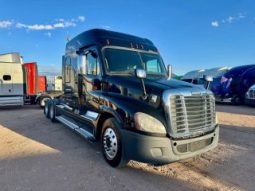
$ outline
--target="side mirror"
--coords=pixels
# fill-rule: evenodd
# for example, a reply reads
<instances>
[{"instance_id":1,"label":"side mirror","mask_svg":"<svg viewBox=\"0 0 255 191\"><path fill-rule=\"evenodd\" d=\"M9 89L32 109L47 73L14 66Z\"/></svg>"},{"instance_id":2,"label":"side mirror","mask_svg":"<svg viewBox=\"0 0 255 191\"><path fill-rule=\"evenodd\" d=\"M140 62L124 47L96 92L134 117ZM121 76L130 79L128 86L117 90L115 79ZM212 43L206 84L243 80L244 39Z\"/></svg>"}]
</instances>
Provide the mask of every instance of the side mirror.
<instances>
[{"instance_id":1,"label":"side mirror","mask_svg":"<svg viewBox=\"0 0 255 191\"><path fill-rule=\"evenodd\" d=\"M167 66L168 78L169 79L173 78L172 77L172 67L173 66L169 65Z\"/></svg>"},{"instance_id":2,"label":"side mirror","mask_svg":"<svg viewBox=\"0 0 255 191\"><path fill-rule=\"evenodd\" d=\"M213 77L211 76L204 76L205 81L210 82L214 81L213 80Z\"/></svg>"},{"instance_id":3,"label":"side mirror","mask_svg":"<svg viewBox=\"0 0 255 191\"><path fill-rule=\"evenodd\" d=\"M136 69L135 72L136 77L142 79L146 78L146 71L143 69Z\"/></svg>"}]
</instances>

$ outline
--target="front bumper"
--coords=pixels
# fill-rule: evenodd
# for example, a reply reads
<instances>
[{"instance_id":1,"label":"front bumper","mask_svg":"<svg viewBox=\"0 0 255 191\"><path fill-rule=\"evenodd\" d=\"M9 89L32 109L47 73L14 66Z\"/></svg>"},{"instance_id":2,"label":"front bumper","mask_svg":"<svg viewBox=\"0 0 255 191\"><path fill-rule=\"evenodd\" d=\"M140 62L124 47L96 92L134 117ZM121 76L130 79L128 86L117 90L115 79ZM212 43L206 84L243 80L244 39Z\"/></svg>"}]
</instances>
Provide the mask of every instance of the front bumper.
<instances>
[{"instance_id":1,"label":"front bumper","mask_svg":"<svg viewBox=\"0 0 255 191\"><path fill-rule=\"evenodd\" d=\"M157 137L153 136L143 135L133 132L126 130L122 130L124 154L127 159L132 160L159 165L161 165L177 161L184 159L190 158L208 151L216 147L218 143L219 137L219 126L217 126L213 132L199 137L187 139L179 140L172 140L167 137Z\"/></svg>"},{"instance_id":2,"label":"front bumper","mask_svg":"<svg viewBox=\"0 0 255 191\"><path fill-rule=\"evenodd\" d=\"M217 103L232 103L232 98L222 98L216 97L215 100Z\"/></svg>"},{"instance_id":3,"label":"front bumper","mask_svg":"<svg viewBox=\"0 0 255 191\"><path fill-rule=\"evenodd\" d=\"M0 107L4 107L15 106L23 106L24 104L24 100L23 96L6 96L4 97L0 97Z\"/></svg>"}]
</instances>

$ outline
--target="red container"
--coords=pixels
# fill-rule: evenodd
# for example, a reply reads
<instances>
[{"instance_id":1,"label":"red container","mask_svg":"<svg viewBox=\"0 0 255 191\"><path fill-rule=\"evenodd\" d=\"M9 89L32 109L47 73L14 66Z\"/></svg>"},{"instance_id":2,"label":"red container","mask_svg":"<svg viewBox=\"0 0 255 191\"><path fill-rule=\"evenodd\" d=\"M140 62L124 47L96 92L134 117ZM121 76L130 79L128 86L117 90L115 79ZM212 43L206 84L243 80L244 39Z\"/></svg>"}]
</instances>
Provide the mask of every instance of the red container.
<instances>
[{"instance_id":1,"label":"red container","mask_svg":"<svg viewBox=\"0 0 255 191\"><path fill-rule=\"evenodd\" d=\"M46 76L38 76L38 86L37 87L38 93L46 92L46 87L47 81Z\"/></svg>"},{"instance_id":2,"label":"red container","mask_svg":"<svg viewBox=\"0 0 255 191\"><path fill-rule=\"evenodd\" d=\"M37 93L38 74L37 66L36 62L33 62L29 63L24 63L23 66L25 74L26 84L26 92L25 92L27 96L29 96L36 95Z\"/></svg>"}]
</instances>

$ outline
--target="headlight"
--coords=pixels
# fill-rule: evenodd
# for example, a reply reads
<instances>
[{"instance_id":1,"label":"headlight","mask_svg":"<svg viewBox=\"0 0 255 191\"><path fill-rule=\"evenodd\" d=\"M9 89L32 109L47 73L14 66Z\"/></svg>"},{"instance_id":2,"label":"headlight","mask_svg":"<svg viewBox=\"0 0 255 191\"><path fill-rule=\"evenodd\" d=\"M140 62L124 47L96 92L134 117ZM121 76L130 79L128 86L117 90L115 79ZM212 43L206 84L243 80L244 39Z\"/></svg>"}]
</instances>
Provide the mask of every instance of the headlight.
<instances>
[{"instance_id":1,"label":"headlight","mask_svg":"<svg viewBox=\"0 0 255 191\"><path fill-rule=\"evenodd\" d=\"M136 129L140 130L141 131L147 132L154 133L166 134L166 130L164 126L160 121L153 117L147 114L139 112L137 112L134 116L135 121L135 125Z\"/></svg>"}]
</instances>

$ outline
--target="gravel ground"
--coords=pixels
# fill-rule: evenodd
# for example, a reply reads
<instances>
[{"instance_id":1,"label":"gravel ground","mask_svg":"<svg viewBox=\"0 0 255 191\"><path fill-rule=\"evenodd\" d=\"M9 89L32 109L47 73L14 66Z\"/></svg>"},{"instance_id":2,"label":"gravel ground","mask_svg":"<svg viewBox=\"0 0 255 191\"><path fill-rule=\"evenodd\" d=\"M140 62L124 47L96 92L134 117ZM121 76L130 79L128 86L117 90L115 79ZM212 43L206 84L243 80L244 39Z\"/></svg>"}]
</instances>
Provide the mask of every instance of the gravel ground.
<instances>
[{"instance_id":1,"label":"gravel ground","mask_svg":"<svg viewBox=\"0 0 255 191\"><path fill-rule=\"evenodd\" d=\"M25 106L22 108L0 110L0 191L35 191L53 191L104 190L140 190L142 191L167 190L248 190L253 191L255 186L255 108L243 106L219 105L217 107L219 122L221 124L220 135L220 142L217 148L196 158L167 165L158 167L131 161L126 168L120 169L115 169L108 166L103 159L99 143L91 143L85 140L62 125L58 123L53 124L43 116L42 111L36 106Z\"/></svg>"}]
</instances>

